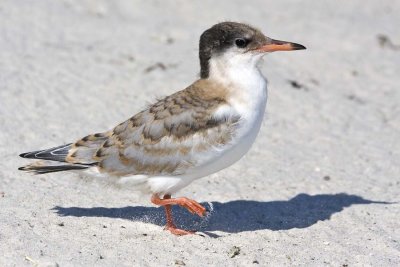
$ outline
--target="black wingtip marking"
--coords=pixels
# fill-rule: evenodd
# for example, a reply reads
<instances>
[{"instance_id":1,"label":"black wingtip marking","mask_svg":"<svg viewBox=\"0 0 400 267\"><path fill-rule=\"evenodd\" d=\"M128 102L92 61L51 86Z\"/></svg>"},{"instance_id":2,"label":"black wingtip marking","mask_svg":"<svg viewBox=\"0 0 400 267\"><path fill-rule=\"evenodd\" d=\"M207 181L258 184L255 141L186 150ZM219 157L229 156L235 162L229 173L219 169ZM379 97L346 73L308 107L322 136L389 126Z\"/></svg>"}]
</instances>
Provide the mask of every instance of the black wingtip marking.
<instances>
[{"instance_id":1,"label":"black wingtip marking","mask_svg":"<svg viewBox=\"0 0 400 267\"><path fill-rule=\"evenodd\" d=\"M54 172L66 171L73 170L81 170L89 168L91 166L77 165L68 165L48 166L31 166L27 165L29 166L19 167L18 170L31 172L35 174L44 174Z\"/></svg>"},{"instance_id":2,"label":"black wingtip marking","mask_svg":"<svg viewBox=\"0 0 400 267\"><path fill-rule=\"evenodd\" d=\"M25 158L40 159L56 161L65 162L65 160L66 156L67 156L72 144L67 144L61 146L55 147L48 149L30 152L23 153L19 155L20 157Z\"/></svg>"}]
</instances>

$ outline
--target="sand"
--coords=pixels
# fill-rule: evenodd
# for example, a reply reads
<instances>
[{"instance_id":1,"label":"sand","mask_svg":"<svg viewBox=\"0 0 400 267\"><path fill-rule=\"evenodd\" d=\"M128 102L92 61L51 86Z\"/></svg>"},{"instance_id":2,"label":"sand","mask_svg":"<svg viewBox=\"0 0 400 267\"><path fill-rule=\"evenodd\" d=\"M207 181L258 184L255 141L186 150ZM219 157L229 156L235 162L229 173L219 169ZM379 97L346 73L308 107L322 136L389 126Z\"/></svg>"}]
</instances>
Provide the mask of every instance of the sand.
<instances>
[{"instance_id":1,"label":"sand","mask_svg":"<svg viewBox=\"0 0 400 267\"><path fill-rule=\"evenodd\" d=\"M400 45L399 25L400 1L217 1L84 1L80 0L48 1L21 1L5 0L0 3L0 192L0 266L305 266L400 266L400 89ZM18 157L19 153L64 144L91 133L109 129L139 111L154 99L184 88L199 76L197 49L199 35L209 26L224 20L246 22L261 28L269 37L301 43L309 49L304 51L274 53L266 57L261 69L269 80L269 98L265 120L258 138L250 152L236 164L216 174L196 181L178 194L201 201L211 211L207 219L198 219L179 208L174 209L179 225L200 231L197 235L177 237L163 230L163 210L152 205L148 196L141 196L128 189L118 189L83 179L72 172L35 176L16 170L28 162Z\"/></svg>"}]
</instances>

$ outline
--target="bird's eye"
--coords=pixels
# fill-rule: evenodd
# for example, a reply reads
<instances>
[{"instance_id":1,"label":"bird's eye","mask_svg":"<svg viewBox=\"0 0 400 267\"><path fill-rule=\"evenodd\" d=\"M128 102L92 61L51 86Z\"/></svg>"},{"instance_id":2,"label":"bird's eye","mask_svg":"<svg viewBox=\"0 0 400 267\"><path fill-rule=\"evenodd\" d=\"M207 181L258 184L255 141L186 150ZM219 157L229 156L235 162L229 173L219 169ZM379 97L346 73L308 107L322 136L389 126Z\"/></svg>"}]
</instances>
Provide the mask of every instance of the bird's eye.
<instances>
[{"instance_id":1,"label":"bird's eye","mask_svg":"<svg viewBox=\"0 0 400 267\"><path fill-rule=\"evenodd\" d=\"M235 40L235 42L236 46L240 48L244 48L248 45L249 41L248 40L241 38L239 38Z\"/></svg>"}]
</instances>

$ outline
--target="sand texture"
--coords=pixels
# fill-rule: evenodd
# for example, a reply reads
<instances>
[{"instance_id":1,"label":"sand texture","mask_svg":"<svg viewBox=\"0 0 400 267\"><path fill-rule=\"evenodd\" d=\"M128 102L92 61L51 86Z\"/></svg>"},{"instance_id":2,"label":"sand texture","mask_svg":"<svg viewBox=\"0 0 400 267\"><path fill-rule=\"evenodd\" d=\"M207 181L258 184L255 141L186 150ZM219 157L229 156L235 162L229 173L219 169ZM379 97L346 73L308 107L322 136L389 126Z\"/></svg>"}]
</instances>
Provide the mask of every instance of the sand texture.
<instances>
[{"instance_id":1,"label":"sand texture","mask_svg":"<svg viewBox=\"0 0 400 267\"><path fill-rule=\"evenodd\" d=\"M0 241L0 266L395 266L400 265L400 1L385 0L319 1L176 1L2 0L0 4ZM258 139L249 153L236 164L216 174L196 181L178 194L202 202L211 211L207 219L199 219L178 208L174 209L179 226L200 231L198 235L177 237L164 230L164 210L151 205L149 196L139 195L128 189L119 189L84 179L73 173L59 173L35 176L16 170L29 161L17 157L19 153L63 144L92 133L107 130L139 111L155 99L184 88L198 77L199 67L197 51L199 35L209 26L225 20L246 22L258 27L270 37L300 43L309 48L303 51L274 53L265 57L262 70L269 80L269 96L266 115Z\"/></svg>"}]
</instances>

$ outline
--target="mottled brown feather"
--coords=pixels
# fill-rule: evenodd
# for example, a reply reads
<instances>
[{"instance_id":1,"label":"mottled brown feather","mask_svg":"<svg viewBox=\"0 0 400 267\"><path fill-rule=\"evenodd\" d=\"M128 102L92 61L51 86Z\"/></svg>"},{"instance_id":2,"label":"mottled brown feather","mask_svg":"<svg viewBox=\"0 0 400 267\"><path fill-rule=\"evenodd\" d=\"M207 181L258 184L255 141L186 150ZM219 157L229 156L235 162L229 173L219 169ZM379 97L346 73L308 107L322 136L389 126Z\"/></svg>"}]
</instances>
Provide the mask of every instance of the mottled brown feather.
<instances>
[{"instance_id":1,"label":"mottled brown feather","mask_svg":"<svg viewBox=\"0 0 400 267\"><path fill-rule=\"evenodd\" d=\"M202 153L213 147L227 144L232 138L238 117L214 118L213 114L220 107L227 104L226 99L228 91L224 87L206 80L199 80L184 90L180 91L157 102L128 120L120 124L110 131L87 136L74 144L68 158L72 163L81 160L80 155L90 155L85 161L94 161L98 163L100 171L119 176L140 174L153 175L173 175L183 172L195 164L193 154Z\"/></svg>"}]
</instances>

